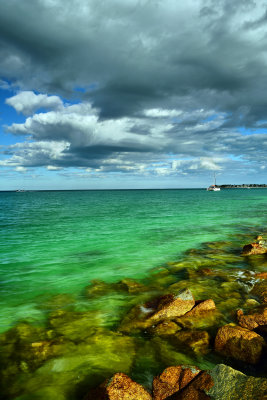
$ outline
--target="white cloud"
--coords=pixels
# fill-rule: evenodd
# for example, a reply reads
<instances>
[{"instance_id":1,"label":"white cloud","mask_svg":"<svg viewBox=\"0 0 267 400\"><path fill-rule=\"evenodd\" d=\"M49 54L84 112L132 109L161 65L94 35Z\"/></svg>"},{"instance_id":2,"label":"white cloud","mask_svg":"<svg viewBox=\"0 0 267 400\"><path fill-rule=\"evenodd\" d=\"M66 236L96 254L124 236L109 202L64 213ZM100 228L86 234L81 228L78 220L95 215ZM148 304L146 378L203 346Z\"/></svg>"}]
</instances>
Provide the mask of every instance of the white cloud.
<instances>
[{"instance_id":1,"label":"white cloud","mask_svg":"<svg viewBox=\"0 0 267 400\"><path fill-rule=\"evenodd\" d=\"M25 115L29 115L37 110L42 108L47 109L58 109L62 108L63 104L62 100L57 96L49 96L46 94L36 94L31 91L23 91L16 94L16 95L6 99L6 103L14 108L17 112L21 112Z\"/></svg>"}]
</instances>

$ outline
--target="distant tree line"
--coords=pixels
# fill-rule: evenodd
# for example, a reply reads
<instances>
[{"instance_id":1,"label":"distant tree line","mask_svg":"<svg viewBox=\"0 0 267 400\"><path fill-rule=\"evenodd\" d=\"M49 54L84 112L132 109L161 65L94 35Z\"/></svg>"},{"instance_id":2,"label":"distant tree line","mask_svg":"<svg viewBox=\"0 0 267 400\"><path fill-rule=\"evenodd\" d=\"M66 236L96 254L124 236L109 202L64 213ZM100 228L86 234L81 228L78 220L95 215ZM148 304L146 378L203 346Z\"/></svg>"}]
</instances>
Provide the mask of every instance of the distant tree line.
<instances>
[{"instance_id":1,"label":"distant tree line","mask_svg":"<svg viewBox=\"0 0 267 400\"><path fill-rule=\"evenodd\" d=\"M267 186L267 184L245 184L235 185L229 184L226 184L222 185L215 185L218 187L223 188L221 189L226 188L266 188Z\"/></svg>"}]
</instances>

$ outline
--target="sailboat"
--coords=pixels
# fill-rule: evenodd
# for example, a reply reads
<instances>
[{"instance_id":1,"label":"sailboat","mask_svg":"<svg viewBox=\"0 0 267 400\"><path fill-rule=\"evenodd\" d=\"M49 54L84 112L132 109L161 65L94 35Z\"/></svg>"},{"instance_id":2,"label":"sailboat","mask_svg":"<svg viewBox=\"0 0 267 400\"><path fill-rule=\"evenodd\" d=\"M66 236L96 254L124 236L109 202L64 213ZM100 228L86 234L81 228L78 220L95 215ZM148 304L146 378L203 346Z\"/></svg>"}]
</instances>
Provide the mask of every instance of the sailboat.
<instances>
[{"instance_id":1,"label":"sailboat","mask_svg":"<svg viewBox=\"0 0 267 400\"><path fill-rule=\"evenodd\" d=\"M214 184L209 186L207 189L207 191L220 191L220 187L217 187L216 184L216 175L214 172Z\"/></svg>"}]
</instances>

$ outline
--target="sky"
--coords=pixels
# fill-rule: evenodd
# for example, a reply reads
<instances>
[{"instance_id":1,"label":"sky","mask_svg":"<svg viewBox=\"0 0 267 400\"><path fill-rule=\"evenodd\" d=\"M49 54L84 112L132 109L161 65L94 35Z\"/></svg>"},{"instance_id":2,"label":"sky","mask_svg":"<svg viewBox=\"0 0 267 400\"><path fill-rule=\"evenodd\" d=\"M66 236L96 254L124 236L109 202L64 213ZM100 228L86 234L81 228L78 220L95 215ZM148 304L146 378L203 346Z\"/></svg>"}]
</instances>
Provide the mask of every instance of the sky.
<instances>
[{"instance_id":1,"label":"sky","mask_svg":"<svg viewBox=\"0 0 267 400\"><path fill-rule=\"evenodd\" d=\"M218 184L267 183L267 3L262 0L67 0L0 0L0 190L170 188L206 187L213 183L213 174L216 173Z\"/></svg>"}]
</instances>

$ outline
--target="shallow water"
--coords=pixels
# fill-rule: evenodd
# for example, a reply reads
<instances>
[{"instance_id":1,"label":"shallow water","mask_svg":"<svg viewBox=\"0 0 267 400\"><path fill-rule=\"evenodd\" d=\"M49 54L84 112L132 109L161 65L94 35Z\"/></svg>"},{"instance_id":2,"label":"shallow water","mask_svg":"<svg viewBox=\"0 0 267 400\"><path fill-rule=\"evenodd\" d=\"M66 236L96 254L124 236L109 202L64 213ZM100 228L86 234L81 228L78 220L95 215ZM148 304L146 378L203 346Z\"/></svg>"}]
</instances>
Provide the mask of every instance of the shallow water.
<instances>
[{"instance_id":1,"label":"shallow water","mask_svg":"<svg viewBox=\"0 0 267 400\"><path fill-rule=\"evenodd\" d=\"M175 349L172 344L162 338L144 333L132 336L116 333L121 321L130 308L160 294L189 287L197 299L213 298L222 316L218 324L230 322L234 319L233 312L250 298L249 291L254 281L254 272L266 270L267 262L264 257L245 258L240 255L240 249L256 235L265 231L267 189L232 189L214 193L203 190L152 190L0 193L1 259L0 329L3 333L14 326L13 330L3 336L3 360L9 367L10 373L3 377L3 386L8 381L12 383L9 394L11 399L51 398L76 399L83 393L85 386L101 380L119 370L130 374L140 382L149 385L153 374L174 363L193 364L208 368L223 360L211 351L204 355L187 350ZM114 284L127 277L136 279L146 287L144 291L129 293ZM217 272L212 277L201 272L201 268L211 268ZM97 279L105 281L108 285L90 282Z\"/></svg>"}]
</instances>

